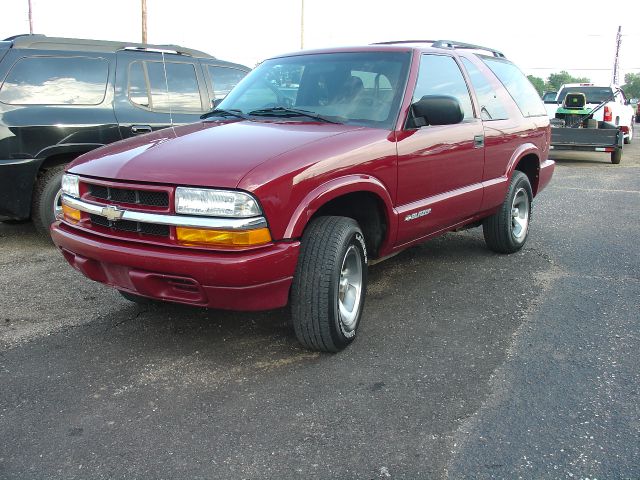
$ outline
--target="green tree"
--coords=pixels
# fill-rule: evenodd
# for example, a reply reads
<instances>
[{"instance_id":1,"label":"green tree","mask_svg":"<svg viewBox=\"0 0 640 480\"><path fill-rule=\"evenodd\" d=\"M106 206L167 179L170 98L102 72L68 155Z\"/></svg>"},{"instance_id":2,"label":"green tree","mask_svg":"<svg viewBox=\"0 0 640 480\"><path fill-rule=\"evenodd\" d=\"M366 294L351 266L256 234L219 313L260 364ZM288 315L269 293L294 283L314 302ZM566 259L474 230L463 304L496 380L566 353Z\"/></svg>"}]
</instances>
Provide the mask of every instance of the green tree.
<instances>
[{"instance_id":1,"label":"green tree","mask_svg":"<svg viewBox=\"0 0 640 480\"><path fill-rule=\"evenodd\" d=\"M537 90L539 95L540 95L541 97L544 92L545 83L543 79L532 75L528 75L527 77L529 80Z\"/></svg>"},{"instance_id":2,"label":"green tree","mask_svg":"<svg viewBox=\"0 0 640 480\"><path fill-rule=\"evenodd\" d=\"M563 84L572 83L589 83L591 79L584 77L574 77L564 70L558 73L554 73L550 74L545 85L545 91L558 91Z\"/></svg>"},{"instance_id":3,"label":"green tree","mask_svg":"<svg viewBox=\"0 0 640 480\"><path fill-rule=\"evenodd\" d=\"M640 98L640 74L632 73L627 73L624 78L625 84L621 87L625 93L627 98Z\"/></svg>"}]
</instances>

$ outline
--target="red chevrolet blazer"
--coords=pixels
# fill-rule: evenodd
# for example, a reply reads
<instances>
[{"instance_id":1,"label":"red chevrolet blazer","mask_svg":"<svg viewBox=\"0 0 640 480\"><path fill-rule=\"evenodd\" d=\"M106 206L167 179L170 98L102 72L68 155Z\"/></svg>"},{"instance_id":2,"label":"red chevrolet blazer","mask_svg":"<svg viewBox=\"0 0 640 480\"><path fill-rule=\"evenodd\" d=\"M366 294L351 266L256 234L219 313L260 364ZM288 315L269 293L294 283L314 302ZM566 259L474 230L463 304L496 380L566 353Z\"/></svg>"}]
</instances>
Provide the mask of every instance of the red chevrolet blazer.
<instances>
[{"instance_id":1,"label":"red chevrolet blazer","mask_svg":"<svg viewBox=\"0 0 640 480\"><path fill-rule=\"evenodd\" d=\"M226 309L255 310L278 308L290 303L294 328L300 343L313 350L338 351L354 340L362 314L367 284L367 264L454 229L482 225L488 248L506 254L521 249L528 237L532 200L551 180L555 163L547 159L551 131L543 103L521 71L496 50L452 41L423 42L411 41L294 53L266 60L241 81L219 105L198 123L147 134L92 151L72 162L62 180L63 215L52 226L52 237L69 263L89 278L113 286L131 301L160 300Z\"/></svg>"}]
</instances>

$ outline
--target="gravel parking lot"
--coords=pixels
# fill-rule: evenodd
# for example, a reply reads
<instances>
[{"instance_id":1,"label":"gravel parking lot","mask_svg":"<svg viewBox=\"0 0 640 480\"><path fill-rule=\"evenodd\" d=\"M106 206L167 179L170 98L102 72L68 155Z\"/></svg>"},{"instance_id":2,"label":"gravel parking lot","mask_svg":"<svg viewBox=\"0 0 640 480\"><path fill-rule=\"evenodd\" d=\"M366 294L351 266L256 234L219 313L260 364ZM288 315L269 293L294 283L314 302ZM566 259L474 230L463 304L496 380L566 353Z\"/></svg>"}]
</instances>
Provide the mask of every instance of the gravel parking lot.
<instances>
[{"instance_id":1,"label":"gravel parking lot","mask_svg":"<svg viewBox=\"0 0 640 480\"><path fill-rule=\"evenodd\" d=\"M370 268L370 290L358 341L337 356L312 353L300 348L288 326L286 309L256 314L214 311L171 305L140 307L123 300L115 291L86 279L68 266L54 247L39 240L30 224L0 226L0 478L59 479L102 478L338 479L504 478L640 478L640 259L638 241L640 221L640 139L626 148L621 166L612 165L604 154L555 154L558 163L553 181L536 201L531 236L521 253L501 257L485 249L481 229L449 234Z\"/></svg>"}]
</instances>

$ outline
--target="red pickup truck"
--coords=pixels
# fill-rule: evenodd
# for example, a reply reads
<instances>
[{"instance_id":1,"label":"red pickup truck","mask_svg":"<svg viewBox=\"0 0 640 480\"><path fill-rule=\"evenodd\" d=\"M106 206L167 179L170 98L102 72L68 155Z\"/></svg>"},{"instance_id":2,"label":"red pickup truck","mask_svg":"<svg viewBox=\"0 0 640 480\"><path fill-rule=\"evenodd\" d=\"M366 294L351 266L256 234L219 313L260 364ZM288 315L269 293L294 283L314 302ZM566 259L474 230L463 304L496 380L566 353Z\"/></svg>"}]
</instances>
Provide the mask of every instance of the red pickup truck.
<instances>
[{"instance_id":1,"label":"red pickup truck","mask_svg":"<svg viewBox=\"0 0 640 480\"><path fill-rule=\"evenodd\" d=\"M404 41L358 47L299 52L266 60L239 83L223 101L199 123L167 129L107 146L84 155L70 165L62 181L63 215L52 226L52 237L69 263L89 278L115 287L128 299L139 302L155 299L224 309L253 310L279 308L290 302L293 325L300 343L311 349L335 352L347 346L356 336L366 293L368 264L450 230L482 225L487 246L498 253L519 251L527 240L533 198L549 183L555 163L547 159L551 131L542 101L524 75L497 50L451 41Z\"/></svg>"}]
</instances>

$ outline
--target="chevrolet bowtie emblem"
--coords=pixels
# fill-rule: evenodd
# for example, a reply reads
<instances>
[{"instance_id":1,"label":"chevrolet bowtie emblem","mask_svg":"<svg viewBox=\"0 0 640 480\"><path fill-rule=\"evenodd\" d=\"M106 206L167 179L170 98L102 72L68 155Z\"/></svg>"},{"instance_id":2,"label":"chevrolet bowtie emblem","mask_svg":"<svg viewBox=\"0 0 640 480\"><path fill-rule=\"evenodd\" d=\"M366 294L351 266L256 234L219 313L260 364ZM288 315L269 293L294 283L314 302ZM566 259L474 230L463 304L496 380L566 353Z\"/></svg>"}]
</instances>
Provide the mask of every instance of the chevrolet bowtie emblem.
<instances>
[{"instance_id":1,"label":"chevrolet bowtie emblem","mask_svg":"<svg viewBox=\"0 0 640 480\"><path fill-rule=\"evenodd\" d=\"M109 206L102 208L101 215L105 217L110 221L113 221L121 219L124 213L124 211L117 208L118 207L112 206Z\"/></svg>"}]
</instances>

